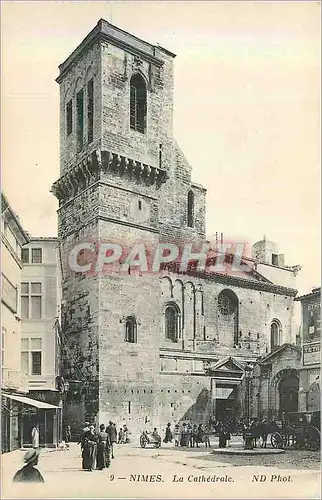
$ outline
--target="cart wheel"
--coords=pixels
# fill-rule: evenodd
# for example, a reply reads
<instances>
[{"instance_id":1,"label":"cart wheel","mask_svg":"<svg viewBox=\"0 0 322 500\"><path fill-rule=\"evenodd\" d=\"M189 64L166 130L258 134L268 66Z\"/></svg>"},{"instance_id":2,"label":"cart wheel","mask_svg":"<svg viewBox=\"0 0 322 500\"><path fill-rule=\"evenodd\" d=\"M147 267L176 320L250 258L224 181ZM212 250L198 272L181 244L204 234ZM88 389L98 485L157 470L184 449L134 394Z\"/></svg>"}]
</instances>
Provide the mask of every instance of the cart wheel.
<instances>
[{"instance_id":1,"label":"cart wheel","mask_svg":"<svg viewBox=\"0 0 322 500\"><path fill-rule=\"evenodd\" d=\"M318 451L320 448L320 434L319 430L314 427L309 427L311 428L306 429L304 437L305 445L306 448L312 451Z\"/></svg>"},{"instance_id":2,"label":"cart wheel","mask_svg":"<svg viewBox=\"0 0 322 500\"><path fill-rule=\"evenodd\" d=\"M155 448L160 448L161 446L161 440L157 441L155 444Z\"/></svg>"},{"instance_id":3,"label":"cart wheel","mask_svg":"<svg viewBox=\"0 0 322 500\"><path fill-rule=\"evenodd\" d=\"M283 449L283 439L281 435L278 433L276 432L271 435L271 443L273 448L276 449Z\"/></svg>"},{"instance_id":4,"label":"cart wheel","mask_svg":"<svg viewBox=\"0 0 322 500\"><path fill-rule=\"evenodd\" d=\"M140 437L140 446L143 448L147 447L146 446L146 439L142 434Z\"/></svg>"}]
</instances>

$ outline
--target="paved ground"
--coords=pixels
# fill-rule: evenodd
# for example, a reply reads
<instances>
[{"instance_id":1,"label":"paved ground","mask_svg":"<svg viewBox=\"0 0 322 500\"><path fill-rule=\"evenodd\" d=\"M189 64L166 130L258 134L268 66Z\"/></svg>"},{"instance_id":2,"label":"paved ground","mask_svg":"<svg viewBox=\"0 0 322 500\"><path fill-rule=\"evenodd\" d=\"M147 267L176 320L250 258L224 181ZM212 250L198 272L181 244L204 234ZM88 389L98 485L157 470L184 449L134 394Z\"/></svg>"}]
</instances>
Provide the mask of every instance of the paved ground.
<instances>
[{"instance_id":1,"label":"paved ground","mask_svg":"<svg viewBox=\"0 0 322 500\"><path fill-rule=\"evenodd\" d=\"M142 449L135 445L119 445L116 449L116 457L110 468L103 471L86 472L80 469L81 462L79 446L72 444L69 451L42 451L38 467L45 479L45 485L23 486L12 485L12 478L17 469L21 467L24 452L19 450L2 456L2 498L180 498L270 498L315 499L320 498L320 476L319 453L315 452L287 451L279 456L269 455L257 457L225 456L212 455L205 447L197 449L175 448L170 445L159 449ZM238 442L233 442L232 446L238 446Z\"/></svg>"}]
</instances>

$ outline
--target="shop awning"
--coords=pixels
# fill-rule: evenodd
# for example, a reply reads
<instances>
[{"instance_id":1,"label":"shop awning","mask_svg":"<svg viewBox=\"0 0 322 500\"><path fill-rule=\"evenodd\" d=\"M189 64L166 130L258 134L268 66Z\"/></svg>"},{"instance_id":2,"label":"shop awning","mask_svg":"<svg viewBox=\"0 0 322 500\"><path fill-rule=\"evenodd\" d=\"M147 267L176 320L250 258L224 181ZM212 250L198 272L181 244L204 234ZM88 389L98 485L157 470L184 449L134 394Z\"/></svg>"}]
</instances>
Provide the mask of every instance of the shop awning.
<instances>
[{"instance_id":1,"label":"shop awning","mask_svg":"<svg viewBox=\"0 0 322 500\"><path fill-rule=\"evenodd\" d=\"M21 403L41 409L55 410L60 407L47 403L29 398L21 396L9 394L7 394L1 393L2 397L5 397Z\"/></svg>"}]
</instances>

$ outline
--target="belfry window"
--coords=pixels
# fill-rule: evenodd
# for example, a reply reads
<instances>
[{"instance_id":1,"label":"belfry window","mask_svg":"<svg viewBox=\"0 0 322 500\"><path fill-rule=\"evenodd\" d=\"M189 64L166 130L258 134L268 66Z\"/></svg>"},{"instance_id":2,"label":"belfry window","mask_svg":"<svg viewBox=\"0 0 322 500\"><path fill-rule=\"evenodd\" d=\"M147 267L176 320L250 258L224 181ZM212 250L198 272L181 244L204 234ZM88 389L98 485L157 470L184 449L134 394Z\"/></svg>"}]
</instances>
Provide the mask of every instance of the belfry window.
<instances>
[{"instance_id":1,"label":"belfry window","mask_svg":"<svg viewBox=\"0 0 322 500\"><path fill-rule=\"evenodd\" d=\"M91 143L93 140L93 131L94 109L94 90L93 79L92 79L88 82L87 87L87 109L88 131L88 143Z\"/></svg>"},{"instance_id":2,"label":"belfry window","mask_svg":"<svg viewBox=\"0 0 322 500\"><path fill-rule=\"evenodd\" d=\"M187 207L187 217L188 221L187 223L188 227L193 227L194 225L194 194L191 190L188 192Z\"/></svg>"},{"instance_id":3,"label":"belfry window","mask_svg":"<svg viewBox=\"0 0 322 500\"><path fill-rule=\"evenodd\" d=\"M146 114L147 102L146 87L144 79L139 74L135 74L137 75L132 76L130 83L130 128L139 132L144 133L146 128Z\"/></svg>"},{"instance_id":4,"label":"belfry window","mask_svg":"<svg viewBox=\"0 0 322 500\"><path fill-rule=\"evenodd\" d=\"M137 343L137 326L136 319L132 316L126 318L125 329L125 341L131 343Z\"/></svg>"},{"instance_id":5,"label":"belfry window","mask_svg":"<svg viewBox=\"0 0 322 500\"><path fill-rule=\"evenodd\" d=\"M72 112L73 114L72 101L73 100L69 100L66 106L66 122L67 136L68 136L72 133L73 127Z\"/></svg>"},{"instance_id":6,"label":"belfry window","mask_svg":"<svg viewBox=\"0 0 322 500\"><path fill-rule=\"evenodd\" d=\"M84 123L84 94L83 90L82 90L77 93L76 103L77 111L77 150L78 152L82 150L83 145Z\"/></svg>"},{"instance_id":7,"label":"belfry window","mask_svg":"<svg viewBox=\"0 0 322 500\"><path fill-rule=\"evenodd\" d=\"M165 338L174 342L177 342L179 338L180 323L180 315L178 307L174 304L167 304L165 311Z\"/></svg>"}]
</instances>

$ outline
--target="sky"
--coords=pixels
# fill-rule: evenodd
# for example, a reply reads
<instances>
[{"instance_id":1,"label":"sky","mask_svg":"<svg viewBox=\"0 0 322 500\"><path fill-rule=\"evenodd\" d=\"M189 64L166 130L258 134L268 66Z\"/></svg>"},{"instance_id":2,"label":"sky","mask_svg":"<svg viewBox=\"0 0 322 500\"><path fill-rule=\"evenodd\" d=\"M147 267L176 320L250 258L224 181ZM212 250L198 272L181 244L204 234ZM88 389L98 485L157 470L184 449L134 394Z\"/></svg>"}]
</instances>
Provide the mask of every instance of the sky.
<instances>
[{"instance_id":1,"label":"sky","mask_svg":"<svg viewBox=\"0 0 322 500\"><path fill-rule=\"evenodd\" d=\"M227 239L252 243L265 237L277 243L287 265L303 265L297 283L300 294L320 285L320 2L253 2L249 1L227 2L164 2L103 2L50 1L24 2L1 1L2 96L1 117L2 187L25 229L34 236L52 236L57 234L57 201L49 191L52 184L59 176L59 87L55 80L60 65L101 18L153 44L158 43L176 54L174 76L174 136L192 166L193 180L207 187L207 236L222 231Z\"/></svg>"}]
</instances>

